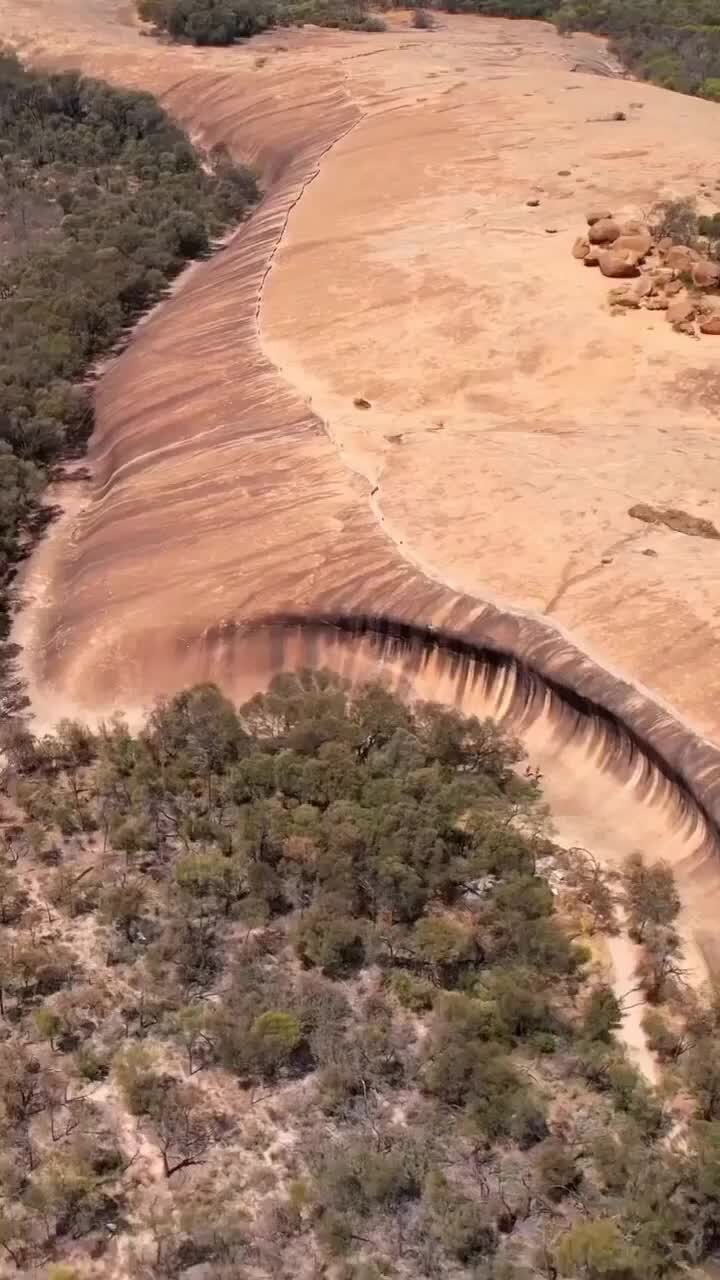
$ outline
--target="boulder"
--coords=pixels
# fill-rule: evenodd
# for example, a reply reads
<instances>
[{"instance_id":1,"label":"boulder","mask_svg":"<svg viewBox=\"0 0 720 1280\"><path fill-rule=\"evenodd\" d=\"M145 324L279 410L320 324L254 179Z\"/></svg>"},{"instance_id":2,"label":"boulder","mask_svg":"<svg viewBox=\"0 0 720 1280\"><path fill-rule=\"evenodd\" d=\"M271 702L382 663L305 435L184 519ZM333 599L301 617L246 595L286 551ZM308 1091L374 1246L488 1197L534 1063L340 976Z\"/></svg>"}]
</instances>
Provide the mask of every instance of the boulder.
<instances>
[{"instance_id":1,"label":"boulder","mask_svg":"<svg viewBox=\"0 0 720 1280\"><path fill-rule=\"evenodd\" d=\"M594 267L598 265L600 256L599 251L595 248L591 246L589 253L582 259L583 263L586 267Z\"/></svg>"},{"instance_id":2,"label":"boulder","mask_svg":"<svg viewBox=\"0 0 720 1280\"><path fill-rule=\"evenodd\" d=\"M657 247L660 254L665 254L672 248L674 243L670 237L663 237L658 243Z\"/></svg>"},{"instance_id":3,"label":"boulder","mask_svg":"<svg viewBox=\"0 0 720 1280\"><path fill-rule=\"evenodd\" d=\"M635 295L639 298L647 298L651 296L655 288L653 281L646 275L642 275L633 287Z\"/></svg>"},{"instance_id":4,"label":"boulder","mask_svg":"<svg viewBox=\"0 0 720 1280\"><path fill-rule=\"evenodd\" d=\"M674 325L684 324L692 320L696 310L695 304L687 296L678 298L671 302L667 309L666 316L668 322Z\"/></svg>"},{"instance_id":5,"label":"boulder","mask_svg":"<svg viewBox=\"0 0 720 1280\"><path fill-rule=\"evenodd\" d=\"M649 273L650 277L657 285L666 286L675 280L676 274L672 268L662 267L652 269Z\"/></svg>"},{"instance_id":6,"label":"boulder","mask_svg":"<svg viewBox=\"0 0 720 1280\"><path fill-rule=\"evenodd\" d=\"M681 280L677 279L673 279L664 286L664 291L669 298L685 292L684 286Z\"/></svg>"},{"instance_id":7,"label":"boulder","mask_svg":"<svg viewBox=\"0 0 720 1280\"><path fill-rule=\"evenodd\" d=\"M666 311L670 305L667 297L662 295L653 295L648 297L645 303L645 309L649 310Z\"/></svg>"},{"instance_id":8,"label":"boulder","mask_svg":"<svg viewBox=\"0 0 720 1280\"><path fill-rule=\"evenodd\" d=\"M624 308L637 309L640 305L640 299L631 286L625 286L612 289L609 295L609 302L611 306L616 306Z\"/></svg>"},{"instance_id":9,"label":"boulder","mask_svg":"<svg viewBox=\"0 0 720 1280\"><path fill-rule=\"evenodd\" d=\"M699 260L699 256L696 251L689 247L684 245L674 244L665 255L665 262L667 266L679 271L690 271L695 263Z\"/></svg>"},{"instance_id":10,"label":"boulder","mask_svg":"<svg viewBox=\"0 0 720 1280\"><path fill-rule=\"evenodd\" d=\"M698 288L710 288L717 287L720 283L720 265L707 258L702 258L693 265L691 273L693 282Z\"/></svg>"},{"instance_id":11,"label":"boulder","mask_svg":"<svg viewBox=\"0 0 720 1280\"><path fill-rule=\"evenodd\" d=\"M572 254L576 259L584 259L590 251L590 243L586 237L578 237L573 245Z\"/></svg>"},{"instance_id":12,"label":"boulder","mask_svg":"<svg viewBox=\"0 0 720 1280\"><path fill-rule=\"evenodd\" d=\"M595 208L588 212L586 216L586 220L589 226L591 227L600 221L612 219L612 214L611 212L601 208Z\"/></svg>"},{"instance_id":13,"label":"boulder","mask_svg":"<svg viewBox=\"0 0 720 1280\"><path fill-rule=\"evenodd\" d=\"M647 233L637 233L635 234L621 234L613 243L613 250L631 250L636 256L636 260L641 261L645 258L653 247L653 241L651 236Z\"/></svg>"},{"instance_id":14,"label":"boulder","mask_svg":"<svg viewBox=\"0 0 720 1280\"><path fill-rule=\"evenodd\" d=\"M603 218L594 223L590 228L589 233L589 239L592 244L600 244L598 245L610 244L620 236L620 229L617 223L611 219Z\"/></svg>"},{"instance_id":15,"label":"boulder","mask_svg":"<svg viewBox=\"0 0 720 1280\"><path fill-rule=\"evenodd\" d=\"M720 336L720 311L701 317L699 327L702 334L710 336Z\"/></svg>"},{"instance_id":16,"label":"boulder","mask_svg":"<svg viewBox=\"0 0 720 1280\"><path fill-rule=\"evenodd\" d=\"M600 253L598 257L598 264L603 275L612 278L623 278L634 277L640 274L637 264L628 253L617 253L611 249Z\"/></svg>"}]
</instances>

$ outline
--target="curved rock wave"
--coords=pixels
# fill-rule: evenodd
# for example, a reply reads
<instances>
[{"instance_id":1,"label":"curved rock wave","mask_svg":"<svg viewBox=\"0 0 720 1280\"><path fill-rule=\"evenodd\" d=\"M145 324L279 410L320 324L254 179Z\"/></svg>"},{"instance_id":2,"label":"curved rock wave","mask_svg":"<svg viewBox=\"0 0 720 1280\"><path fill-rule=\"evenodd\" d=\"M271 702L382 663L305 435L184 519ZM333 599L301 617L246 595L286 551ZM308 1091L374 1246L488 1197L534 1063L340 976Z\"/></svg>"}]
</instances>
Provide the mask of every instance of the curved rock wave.
<instances>
[{"instance_id":1,"label":"curved rock wave","mask_svg":"<svg viewBox=\"0 0 720 1280\"><path fill-rule=\"evenodd\" d=\"M227 688L235 684L237 664L245 670L248 641L260 639L267 661L266 675L300 667L326 667L364 678L375 670L394 673L412 692L423 675L425 689L448 685L452 700L459 708L492 711L520 735L540 718L564 744L573 742L592 752L595 766L631 784L641 798L663 808L687 837L696 837L699 845L720 853L720 751L686 729L656 703L609 674L548 628L522 622L489 607L460 633L387 615L328 611L316 614L280 613L243 622L216 624L189 642L203 652L203 666ZM516 628L515 644L500 642L499 624Z\"/></svg>"},{"instance_id":2,"label":"curved rock wave","mask_svg":"<svg viewBox=\"0 0 720 1280\"><path fill-rule=\"evenodd\" d=\"M609 858L639 846L665 855L674 829L687 900L695 892L705 948L712 931L700 909L717 890L716 858L720 812L720 752L656 699L589 657L551 622L490 603L493 593L462 594L416 566L405 531L394 540L373 511L369 481L351 466L304 393L281 376L262 344L257 321L263 288L290 216L327 154L364 115L417 110L417 69L400 51L402 34L373 39L324 33L290 33L283 53L274 52L275 35L249 49L204 53L159 47L106 20L113 0L94 0L92 23L103 39L87 44L82 66L111 79L151 86L192 133L258 165L268 194L259 209L222 253L193 272L182 288L141 326L127 350L107 371L97 389L97 429L88 455L93 477L84 507L57 528L35 555L23 587L30 602L18 627L38 718L49 725L62 714L97 716L125 706L131 713L193 681L214 679L233 696L250 696L275 670L324 665L359 679L381 670L412 693L499 716L522 734L543 770L556 757L553 786L573 785L575 794L556 800L548 779L548 796L556 816L566 798L571 819L585 806L580 839L603 842L592 808L624 794L605 822ZM481 63L507 58L504 34L527 41L529 69L542 28L457 26L466 41L487 39ZM437 64L425 74L420 92L441 110L455 76L443 38L438 37ZM39 0L48 33L73 9L74 0ZM14 10L28 23L38 0L12 0ZM350 80L349 66L374 69L374 79ZM601 778L610 774L622 783L609 800ZM65 64L76 59L65 43L54 57ZM257 70L255 50L268 49L270 63ZM626 802L630 788L643 799L643 812ZM343 297L342 261L332 285ZM542 59L559 57L548 44Z\"/></svg>"}]
</instances>

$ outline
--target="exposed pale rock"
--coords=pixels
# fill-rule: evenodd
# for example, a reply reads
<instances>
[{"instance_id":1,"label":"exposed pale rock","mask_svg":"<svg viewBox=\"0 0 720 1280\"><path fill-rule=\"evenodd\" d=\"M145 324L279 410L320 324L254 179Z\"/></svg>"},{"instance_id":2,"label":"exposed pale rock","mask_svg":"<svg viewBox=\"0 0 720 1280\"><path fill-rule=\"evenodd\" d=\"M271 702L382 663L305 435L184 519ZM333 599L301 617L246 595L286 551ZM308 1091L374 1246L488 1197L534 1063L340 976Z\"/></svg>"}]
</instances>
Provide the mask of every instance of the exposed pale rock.
<instances>
[{"instance_id":1,"label":"exposed pale rock","mask_svg":"<svg viewBox=\"0 0 720 1280\"><path fill-rule=\"evenodd\" d=\"M699 257L696 251L689 247L684 245L674 244L666 251L665 258L666 265L680 271L687 271L691 270L694 263L698 261Z\"/></svg>"},{"instance_id":2,"label":"exposed pale rock","mask_svg":"<svg viewBox=\"0 0 720 1280\"><path fill-rule=\"evenodd\" d=\"M573 246L572 253L573 257L580 259L585 258L590 251L590 244L587 238L582 236L577 238Z\"/></svg>"},{"instance_id":3,"label":"exposed pale rock","mask_svg":"<svg viewBox=\"0 0 720 1280\"><path fill-rule=\"evenodd\" d=\"M640 306L640 299L638 295L631 286L615 288L611 290L609 296L609 301L611 305L625 308L636 309Z\"/></svg>"},{"instance_id":4,"label":"exposed pale rock","mask_svg":"<svg viewBox=\"0 0 720 1280\"><path fill-rule=\"evenodd\" d=\"M695 304L686 296L678 298L669 304L666 315L666 317L669 323L676 325L682 324L691 320L695 314L696 308Z\"/></svg>"},{"instance_id":5,"label":"exposed pale rock","mask_svg":"<svg viewBox=\"0 0 720 1280\"><path fill-rule=\"evenodd\" d=\"M692 279L694 284L700 288L710 288L718 286L720 282L720 265L706 258L697 262L692 268Z\"/></svg>"},{"instance_id":6,"label":"exposed pale rock","mask_svg":"<svg viewBox=\"0 0 720 1280\"><path fill-rule=\"evenodd\" d=\"M636 260L641 261L646 257L653 247L653 240L649 233L638 232L634 234L621 234L613 243L613 250L631 250L636 256Z\"/></svg>"},{"instance_id":7,"label":"exposed pale rock","mask_svg":"<svg viewBox=\"0 0 720 1280\"><path fill-rule=\"evenodd\" d=\"M648 298L653 292L655 288L654 283L650 277L643 274L633 287L633 291L638 298Z\"/></svg>"}]
</instances>

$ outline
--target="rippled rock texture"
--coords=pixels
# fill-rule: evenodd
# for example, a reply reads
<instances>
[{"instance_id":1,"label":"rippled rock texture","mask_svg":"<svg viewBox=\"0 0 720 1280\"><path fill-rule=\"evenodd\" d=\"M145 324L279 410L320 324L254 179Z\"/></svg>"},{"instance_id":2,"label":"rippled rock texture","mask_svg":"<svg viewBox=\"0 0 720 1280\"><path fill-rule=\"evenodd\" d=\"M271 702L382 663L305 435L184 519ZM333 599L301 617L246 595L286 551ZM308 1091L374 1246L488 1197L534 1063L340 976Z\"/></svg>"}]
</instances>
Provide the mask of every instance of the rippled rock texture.
<instances>
[{"instance_id":1,"label":"rippled rock texture","mask_svg":"<svg viewBox=\"0 0 720 1280\"><path fill-rule=\"evenodd\" d=\"M718 107L590 71L605 65L600 44L585 36L563 41L543 24L443 17L433 32L415 32L402 14L384 36L279 30L238 49L216 51L166 47L137 30L131 5L114 0L9 0L9 38L26 54L153 90L202 143L221 142L258 167L266 196L251 220L211 262L192 269L174 295L148 318L99 383L88 487L61 494L67 512L30 563L19 630L39 719L138 708L192 680L215 679L240 696L283 667L321 661L354 675L383 668L414 691L509 715L548 771L561 762L548 791L571 831L612 846L609 857L640 845L683 866L696 937L707 952L715 937L701 906L717 891L708 861L720 814L720 714L719 553L714 543L635 523L626 512L636 502L676 505L718 519L718 380L709 343L700 350L647 312L629 334L604 305L608 281L581 279L567 253L585 207L604 203L629 215L720 177L715 144ZM643 807L641 821L626 797L630 780Z\"/></svg>"}]
</instances>

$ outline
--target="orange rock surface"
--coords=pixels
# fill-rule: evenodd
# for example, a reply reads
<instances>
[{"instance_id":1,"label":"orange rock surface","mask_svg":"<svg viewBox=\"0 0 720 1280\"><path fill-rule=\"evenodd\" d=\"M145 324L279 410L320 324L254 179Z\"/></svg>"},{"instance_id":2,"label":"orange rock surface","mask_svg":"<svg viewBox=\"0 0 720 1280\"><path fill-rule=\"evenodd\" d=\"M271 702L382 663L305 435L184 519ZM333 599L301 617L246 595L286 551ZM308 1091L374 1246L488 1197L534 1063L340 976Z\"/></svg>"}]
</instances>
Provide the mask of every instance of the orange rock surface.
<instances>
[{"instance_id":1,"label":"orange rock surface","mask_svg":"<svg viewBox=\"0 0 720 1280\"><path fill-rule=\"evenodd\" d=\"M228 51L170 47L142 33L121 0L6 0L4 36L27 56L152 90L200 142L225 142L236 158L256 164L266 195L254 216L211 262L192 269L172 298L156 310L100 380L88 486L59 494L67 512L29 564L18 630L39 718L137 708L193 679L213 678L242 694L282 663L342 657L339 666L373 669L372 644L351 638L331 652L323 626L297 636L246 630L245 624L276 614L388 614L503 648L566 692L560 721L536 694L524 728L564 831L617 857L637 846L674 857L685 885L689 927L707 956L714 942L706 905L716 891L715 863L655 799L686 815L690 791L713 822L720 812L720 682L719 553L715 543L632 521L627 509L642 501L720 520L717 349L674 333L661 313L639 312L629 328L604 305L613 282L577 269L569 250L588 207L607 207L624 220L644 213L658 197L696 193L700 181L720 184L716 105L592 71L610 68L602 43L589 37L561 38L546 24L440 16L435 31L414 31L406 14L395 14L385 35L279 30ZM453 668L384 649L386 664L425 692L496 708L499 690L458 689ZM606 723L625 725L641 757L608 747ZM626 784L639 770L651 779L631 800Z\"/></svg>"}]
</instances>

